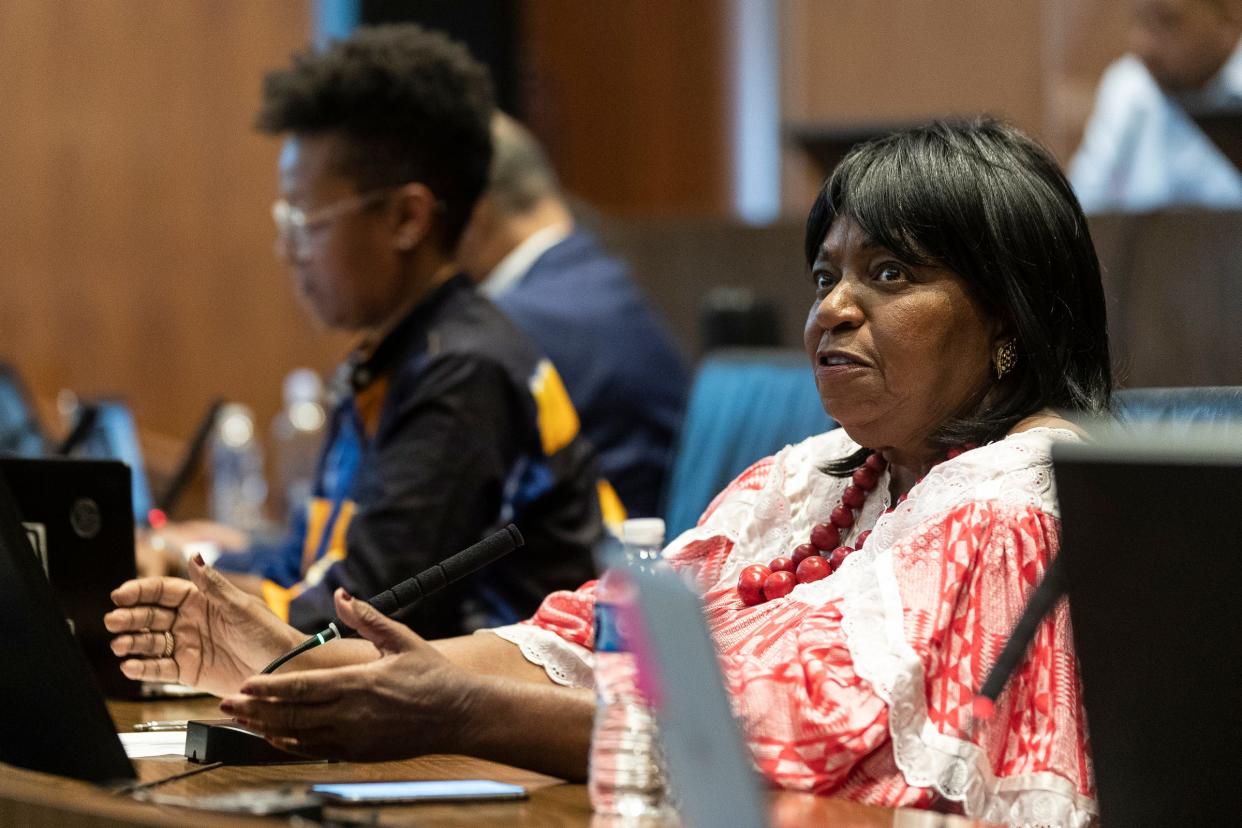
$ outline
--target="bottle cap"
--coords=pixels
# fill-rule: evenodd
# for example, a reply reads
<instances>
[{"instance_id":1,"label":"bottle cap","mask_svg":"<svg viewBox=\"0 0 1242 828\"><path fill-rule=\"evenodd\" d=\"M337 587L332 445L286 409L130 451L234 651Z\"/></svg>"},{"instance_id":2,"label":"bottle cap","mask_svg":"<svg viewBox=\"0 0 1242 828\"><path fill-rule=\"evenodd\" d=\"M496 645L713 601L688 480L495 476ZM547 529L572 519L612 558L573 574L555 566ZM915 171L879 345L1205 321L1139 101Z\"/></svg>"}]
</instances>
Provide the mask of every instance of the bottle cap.
<instances>
[{"instance_id":1,"label":"bottle cap","mask_svg":"<svg viewBox=\"0 0 1242 828\"><path fill-rule=\"evenodd\" d=\"M665 522L659 518L637 518L625 520L622 525L622 539L625 543L646 546L662 546L664 542L665 528Z\"/></svg>"},{"instance_id":2,"label":"bottle cap","mask_svg":"<svg viewBox=\"0 0 1242 828\"><path fill-rule=\"evenodd\" d=\"M220 438L225 445L231 448L241 448L250 443L254 435L254 426L253 415L249 407L238 403L229 403L220 410L217 419L217 427Z\"/></svg>"},{"instance_id":3,"label":"bottle cap","mask_svg":"<svg viewBox=\"0 0 1242 828\"><path fill-rule=\"evenodd\" d=\"M282 389L284 406L289 407L298 402L317 402L322 394L323 384L319 375L310 368L298 368L288 373L284 379Z\"/></svg>"}]
</instances>

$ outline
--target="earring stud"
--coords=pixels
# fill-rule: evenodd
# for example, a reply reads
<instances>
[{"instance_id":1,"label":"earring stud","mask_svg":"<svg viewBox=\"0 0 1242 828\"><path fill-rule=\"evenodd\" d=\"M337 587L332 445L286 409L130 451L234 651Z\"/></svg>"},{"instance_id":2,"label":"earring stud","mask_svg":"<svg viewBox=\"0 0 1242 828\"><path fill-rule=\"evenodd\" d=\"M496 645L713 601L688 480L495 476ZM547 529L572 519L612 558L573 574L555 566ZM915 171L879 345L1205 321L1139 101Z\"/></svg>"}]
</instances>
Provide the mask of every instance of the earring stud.
<instances>
[{"instance_id":1,"label":"earring stud","mask_svg":"<svg viewBox=\"0 0 1242 828\"><path fill-rule=\"evenodd\" d=\"M997 345L993 353L993 362L996 379L1001 379L1009 373L1016 364L1017 356L1016 341L1011 338Z\"/></svg>"}]
</instances>

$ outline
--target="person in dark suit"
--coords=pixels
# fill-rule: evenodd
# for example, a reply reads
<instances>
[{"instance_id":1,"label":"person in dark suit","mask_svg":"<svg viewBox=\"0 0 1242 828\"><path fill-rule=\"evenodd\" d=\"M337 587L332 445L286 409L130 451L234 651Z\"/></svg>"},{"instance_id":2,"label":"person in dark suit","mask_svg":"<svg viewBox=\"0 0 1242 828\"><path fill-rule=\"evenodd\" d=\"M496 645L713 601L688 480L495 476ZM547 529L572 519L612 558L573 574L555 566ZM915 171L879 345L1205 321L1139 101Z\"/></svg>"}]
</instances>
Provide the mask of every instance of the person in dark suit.
<instances>
[{"instance_id":1,"label":"person in dark suit","mask_svg":"<svg viewBox=\"0 0 1242 828\"><path fill-rule=\"evenodd\" d=\"M582 421L583 432L598 452L603 476L613 485L628 516L650 516L658 513L662 487L685 406L689 381L686 361L664 325L633 282L625 264L607 254L592 234L576 225L540 145L526 128L499 112L492 117L493 154L488 187L476 206L458 249L459 263L499 307L548 355L560 373Z\"/></svg>"}]
</instances>

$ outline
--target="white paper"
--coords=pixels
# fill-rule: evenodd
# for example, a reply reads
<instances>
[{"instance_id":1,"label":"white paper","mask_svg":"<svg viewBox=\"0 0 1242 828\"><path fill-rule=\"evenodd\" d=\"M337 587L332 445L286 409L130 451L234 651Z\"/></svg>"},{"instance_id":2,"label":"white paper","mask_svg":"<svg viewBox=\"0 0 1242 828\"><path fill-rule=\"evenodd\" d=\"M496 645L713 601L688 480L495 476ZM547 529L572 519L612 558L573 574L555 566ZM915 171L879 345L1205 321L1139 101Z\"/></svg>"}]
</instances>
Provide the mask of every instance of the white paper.
<instances>
[{"instance_id":1,"label":"white paper","mask_svg":"<svg viewBox=\"0 0 1242 828\"><path fill-rule=\"evenodd\" d=\"M118 734L128 757L132 759L168 755L184 755L187 734L185 730L178 731L134 732L124 732Z\"/></svg>"}]
</instances>

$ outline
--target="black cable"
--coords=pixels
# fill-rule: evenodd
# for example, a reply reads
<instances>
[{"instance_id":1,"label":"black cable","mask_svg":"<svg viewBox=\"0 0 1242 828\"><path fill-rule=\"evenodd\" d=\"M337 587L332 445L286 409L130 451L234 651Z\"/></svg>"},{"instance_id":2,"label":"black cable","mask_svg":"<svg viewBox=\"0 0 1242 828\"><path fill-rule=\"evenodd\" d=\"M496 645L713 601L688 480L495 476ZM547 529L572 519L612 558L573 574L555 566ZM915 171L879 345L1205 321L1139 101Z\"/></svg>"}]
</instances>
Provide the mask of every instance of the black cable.
<instances>
[{"instance_id":1,"label":"black cable","mask_svg":"<svg viewBox=\"0 0 1242 828\"><path fill-rule=\"evenodd\" d=\"M1024 656L1041 622L1066 591L1062 551L1052 561L1040 582L1032 593L1027 604L978 692L967 710L956 755L957 764L966 763L966 745L974 745L975 734L980 724L991 719L994 709L994 705L1012 674ZM941 792L948 784L948 777L954 767L950 764L932 789L933 799L928 808L938 811L951 810L954 806L949 798Z\"/></svg>"},{"instance_id":2,"label":"black cable","mask_svg":"<svg viewBox=\"0 0 1242 828\"><path fill-rule=\"evenodd\" d=\"M412 577L372 597L367 603L382 614L390 618L425 597L495 561L524 544L522 534L514 524L508 524L504 528ZM337 617L326 628L302 642L289 652L276 659L263 670L261 674L269 674L299 654L332 640L356 633Z\"/></svg>"},{"instance_id":3,"label":"black cable","mask_svg":"<svg viewBox=\"0 0 1242 828\"><path fill-rule=\"evenodd\" d=\"M261 671L261 674L270 674L298 655L322 644L331 639L330 637L325 637L322 632L308 638L291 650L277 658Z\"/></svg>"},{"instance_id":4,"label":"black cable","mask_svg":"<svg viewBox=\"0 0 1242 828\"><path fill-rule=\"evenodd\" d=\"M98 407L92 404L80 404L75 422L69 433L54 451L55 456L69 456L89 436L97 421L99 412Z\"/></svg>"},{"instance_id":5,"label":"black cable","mask_svg":"<svg viewBox=\"0 0 1242 828\"><path fill-rule=\"evenodd\" d=\"M217 398L211 402L199 423L167 487L157 501L157 507L167 516L171 516L177 505L191 478L201 463L207 443L212 433L220 411L224 404L222 399Z\"/></svg>"},{"instance_id":6,"label":"black cable","mask_svg":"<svg viewBox=\"0 0 1242 828\"><path fill-rule=\"evenodd\" d=\"M141 783L132 783L114 791L114 795L129 795L163 785L167 783L199 774L215 769L226 764L222 761L204 765L185 771L155 780Z\"/></svg>"},{"instance_id":7,"label":"black cable","mask_svg":"<svg viewBox=\"0 0 1242 828\"><path fill-rule=\"evenodd\" d=\"M1012 673L1022 659L1041 622L1065 592L1065 581L1062 562L1063 554L1058 554L1048 568L1043 578L1032 594L1025 609L977 695L992 702L996 701Z\"/></svg>"}]
</instances>

